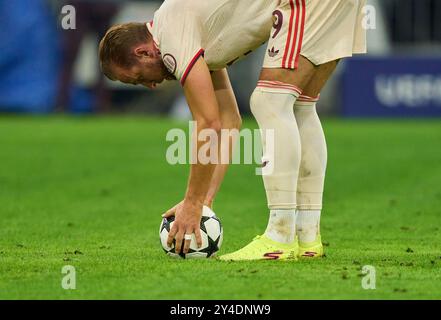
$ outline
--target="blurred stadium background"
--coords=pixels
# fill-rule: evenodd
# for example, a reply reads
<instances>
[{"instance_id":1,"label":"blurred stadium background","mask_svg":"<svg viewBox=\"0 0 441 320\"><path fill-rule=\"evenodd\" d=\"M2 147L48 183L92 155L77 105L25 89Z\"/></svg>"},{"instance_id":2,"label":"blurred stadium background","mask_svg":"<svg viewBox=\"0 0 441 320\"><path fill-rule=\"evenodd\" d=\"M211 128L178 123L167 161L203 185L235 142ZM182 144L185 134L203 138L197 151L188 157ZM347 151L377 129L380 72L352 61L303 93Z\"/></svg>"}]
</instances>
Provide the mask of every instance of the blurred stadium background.
<instances>
[{"instance_id":1,"label":"blurred stadium background","mask_svg":"<svg viewBox=\"0 0 441 320\"><path fill-rule=\"evenodd\" d=\"M189 115L178 83L166 83L153 92L140 87L132 87L107 81L100 75L97 58L97 43L109 25L119 22L132 21L149 21L162 1L148 0L72 0L68 1L52 0L15 0L0 2L1 39L0 48L0 112L43 114L58 112L77 114L90 113L120 113L157 114L186 119ZM376 29L368 31L369 55L341 62L337 74L328 85L322 96L320 112L328 115L354 117L417 117L441 116L441 0L369 0L376 10ZM239 62L230 68L230 74L240 107L245 114L248 110L248 101L257 79L265 50L264 46L248 59ZM67 4L75 6L77 13L76 30L62 30L61 25L61 8Z\"/></svg>"}]
</instances>

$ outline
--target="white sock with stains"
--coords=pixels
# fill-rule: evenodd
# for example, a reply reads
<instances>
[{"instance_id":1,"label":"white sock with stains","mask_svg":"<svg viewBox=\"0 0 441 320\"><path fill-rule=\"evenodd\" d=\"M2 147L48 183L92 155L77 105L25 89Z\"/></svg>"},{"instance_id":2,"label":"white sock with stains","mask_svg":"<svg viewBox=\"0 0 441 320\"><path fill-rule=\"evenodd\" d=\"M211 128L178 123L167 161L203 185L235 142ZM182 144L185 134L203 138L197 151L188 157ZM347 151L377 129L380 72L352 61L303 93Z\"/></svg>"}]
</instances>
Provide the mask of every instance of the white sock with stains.
<instances>
[{"instance_id":1,"label":"white sock with stains","mask_svg":"<svg viewBox=\"0 0 441 320\"><path fill-rule=\"evenodd\" d=\"M299 239L299 242L308 243L316 241L317 237L320 232L320 222L321 210L298 210L297 215L296 227Z\"/></svg>"},{"instance_id":2,"label":"white sock with stains","mask_svg":"<svg viewBox=\"0 0 441 320\"><path fill-rule=\"evenodd\" d=\"M267 228L264 235L272 240L278 242L288 244L293 242L295 238L296 233L296 229L295 225L296 221L296 210L292 209L283 210L279 209L270 210L270 216Z\"/></svg>"}]
</instances>

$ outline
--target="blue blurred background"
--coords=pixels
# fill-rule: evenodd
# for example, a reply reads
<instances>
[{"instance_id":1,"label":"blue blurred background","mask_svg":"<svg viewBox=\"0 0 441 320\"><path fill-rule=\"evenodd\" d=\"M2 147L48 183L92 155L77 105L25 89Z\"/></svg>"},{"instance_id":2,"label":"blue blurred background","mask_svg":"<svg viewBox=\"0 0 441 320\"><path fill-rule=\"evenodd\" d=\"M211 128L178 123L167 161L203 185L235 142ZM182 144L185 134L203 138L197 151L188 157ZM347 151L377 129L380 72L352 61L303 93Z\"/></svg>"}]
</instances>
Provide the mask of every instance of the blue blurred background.
<instances>
[{"instance_id":1,"label":"blue blurred background","mask_svg":"<svg viewBox=\"0 0 441 320\"><path fill-rule=\"evenodd\" d=\"M164 83L156 91L111 82L103 78L98 68L97 49L99 40L111 24L132 21L149 21L163 1L95 0L75 0L67 1L45 0L0 0L0 112L44 114L56 112L69 113L119 113L158 114L181 118L189 118L189 112L177 82ZM441 117L441 0L368 0L368 4L375 10L375 29L368 31L368 55L345 60L322 94L320 109L322 114L350 117ZM232 66L229 71L240 107L244 113L248 112L248 100L255 86L265 51L263 47L248 58ZM76 10L76 30L63 30L61 22L63 18L62 7L71 4Z\"/></svg>"}]
</instances>

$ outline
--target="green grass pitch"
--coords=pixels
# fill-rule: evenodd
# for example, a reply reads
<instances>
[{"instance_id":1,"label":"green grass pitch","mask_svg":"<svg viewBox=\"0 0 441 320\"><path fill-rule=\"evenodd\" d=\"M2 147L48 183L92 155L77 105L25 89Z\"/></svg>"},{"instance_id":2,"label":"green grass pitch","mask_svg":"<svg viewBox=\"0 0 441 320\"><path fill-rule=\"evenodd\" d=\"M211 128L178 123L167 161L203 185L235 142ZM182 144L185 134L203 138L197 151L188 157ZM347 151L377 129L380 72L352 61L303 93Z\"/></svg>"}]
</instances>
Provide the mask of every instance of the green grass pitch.
<instances>
[{"instance_id":1,"label":"green grass pitch","mask_svg":"<svg viewBox=\"0 0 441 320\"><path fill-rule=\"evenodd\" d=\"M183 197L188 172L186 166L170 166L165 160L167 130L173 127L187 128L185 124L163 119L111 118L1 117L0 122L0 299L421 299L441 299L441 125L439 121L402 120L398 121L346 121L330 119L324 121L329 151L329 161L322 224L322 235L326 245L326 259L291 262L266 261L247 263L235 263L212 260L196 261L168 259L159 246L158 233L161 213ZM264 230L268 216L261 177L255 175L255 165L234 165L229 172L214 208L224 225L224 241L221 254L238 249ZM361 269L365 264L376 267L376 290L363 290ZM76 268L76 290L63 290L61 268L69 264ZM254 121L245 121L245 127L255 127Z\"/></svg>"}]
</instances>

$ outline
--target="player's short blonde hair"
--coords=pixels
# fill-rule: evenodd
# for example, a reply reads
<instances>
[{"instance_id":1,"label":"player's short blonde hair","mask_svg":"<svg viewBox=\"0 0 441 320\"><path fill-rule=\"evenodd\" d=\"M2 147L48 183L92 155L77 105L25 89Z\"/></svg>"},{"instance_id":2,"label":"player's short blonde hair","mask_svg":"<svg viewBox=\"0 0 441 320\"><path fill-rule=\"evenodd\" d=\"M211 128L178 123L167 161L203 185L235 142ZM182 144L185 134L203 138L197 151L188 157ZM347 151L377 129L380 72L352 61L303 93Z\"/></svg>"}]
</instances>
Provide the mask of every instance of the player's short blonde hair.
<instances>
[{"instance_id":1,"label":"player's short blonde hair","mask_svg":"<svg viewBox=\"0 0 441 320\"><path fill-rule=\"evenodd\" d=\"M99 56L101 69L106 76L114 81L114 77L110 68L114 65L121 67L130 67L134 64L135 60L134 56L131 51L135 46L147 41L151 36L145 23L128 23L124 24L113 25L107 32L101 41L99 47Z\"/></svg>"}]
</instances>

